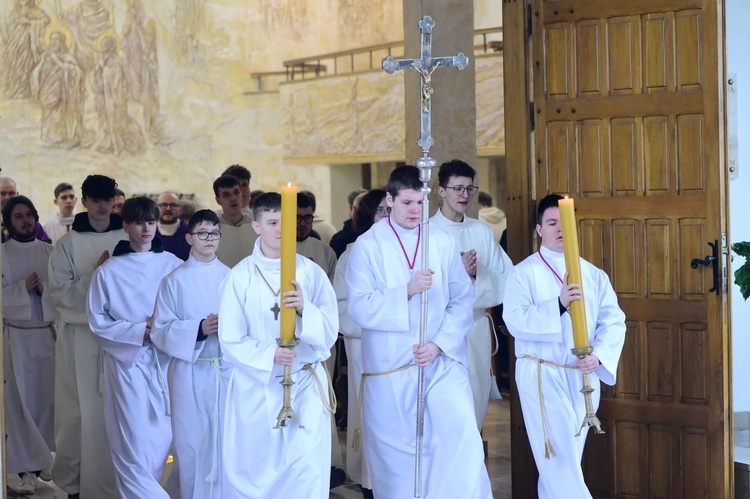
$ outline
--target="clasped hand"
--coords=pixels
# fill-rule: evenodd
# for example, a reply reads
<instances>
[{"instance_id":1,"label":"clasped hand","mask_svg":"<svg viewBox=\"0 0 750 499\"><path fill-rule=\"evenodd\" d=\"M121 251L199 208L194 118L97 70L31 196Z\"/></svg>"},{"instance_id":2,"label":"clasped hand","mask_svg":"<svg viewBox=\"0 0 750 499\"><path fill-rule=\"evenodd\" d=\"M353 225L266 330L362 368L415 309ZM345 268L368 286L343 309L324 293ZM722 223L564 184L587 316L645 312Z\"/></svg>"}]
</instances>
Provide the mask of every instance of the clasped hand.
<instances>
[{"instance_id":1,"label":"clasped hand","mask_svg":"<svg viewBox=\"0 0 750 499\"><path fill-rule=\"evenodd\" d=\"M295 308L298 315L302 316L304 305L304 300L302 291L301 287L297 281L293 280L291 282L295 288L294 290L287 291L283 293L283 304L288 308Z\"/></svg>"},{"instance_id":2,"label":"clasped hand","mask_svg":"<svg viewBox=\"0 0 750 499\"><path fill-rule=\"evenodd\" d=\"M579 300L582 298L582 289L580 284L576 283L568 284L568 275L567 271L564 277L564 281L559 298L561 303L564 308L569 308L572 301Z\"/></svg>"},{"instance_id":3,"label":"clasped hand","mask_svg":"<svg viewBox=\"0 0 750 499\"><path fill-rule=\"evenodd\" d=\"M414 296L430 289L432 284L432 276L435 272L430 269L426 269L422 270L416 271L407 285L407 290L408 298L410 299Z\"/></svg>"},{"instance_id":4,"label":"clasped hand","mask_svg":"<svg viewBox=\"0 0 750 499\"><path fill-rule=\"evenodd\" d=\"M42 295L44 288L43 281L41 280L36 272L34 272L26 279L25 284L27 291L35 290L38 294Z\"/></svg>"},{"instance_id":5,"label":"clasped hand","mask_svg":"<svg viewBox=\"0 0 750 499\"><path fill-rule=\"evenodd\" d=\"M473 277L476 277L477 271L477 257L476 250L472 249L465 252L464 251L460 252L463 264L468 274Z\"/></svg>"},{"instance_id":6,"label":"clasped hand","mask_svg":"<svg viewBox=\"0 0 750 499\"><path fill-rule=\"evenodd\" d=\"M429 342L423 346L413 345L413 350L415 361L418 367L423 367L428 365L443 351L433 342Z\"/></svg>"}]
</instances>

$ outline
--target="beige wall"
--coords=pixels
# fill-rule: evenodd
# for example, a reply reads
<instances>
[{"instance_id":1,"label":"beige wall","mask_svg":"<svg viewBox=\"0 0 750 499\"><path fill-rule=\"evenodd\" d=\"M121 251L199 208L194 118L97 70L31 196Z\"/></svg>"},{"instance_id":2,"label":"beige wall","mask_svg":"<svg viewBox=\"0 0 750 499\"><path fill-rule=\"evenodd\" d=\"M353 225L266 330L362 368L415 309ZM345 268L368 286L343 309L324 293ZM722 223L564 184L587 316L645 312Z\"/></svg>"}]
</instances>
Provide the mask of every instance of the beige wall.
<instances>
[{"instance_id":1,"label":"beige wall","mask_svg":"<svg viewBox=\"0 0 750 499\"><path fill-rule=\"evenodd\" d=\"M121 55L131 69L140 52L128 46L126 32L142 33L151 20L156 30L158 63L153 66L158 77L159 114L156 127L145 131L144 105L131 98L127 104L128 114L142 131L143 151L101 152L97 150L104 127L96 108L96 87L88 82L82 110L83 124L94 141L86 147L71 147L65 144L44 144L40 135L42 112L40 104L32 98L10 98L6 92L0 100L0 164L2 175L16 178L20 192L30 196L38 205L43 220L53 213L52 194L55 185L64 180L78 187L87 174L97 172L113 176L127 193L156 193L166 189L195 194L198 206L215 207L210 183L231 163L245 164L253 173L252 188L271 190L289 181L316 192L321 216L338 224L343 220L336 204L356 178L342 175L349 170L329 164L359 162L359 158L309 158L302 162L285 157L284 144L292 139L286 135L288 129L302 137L319 133L317 117L304 114L308 108L299 100L308 96L291 97L276 93L250 94L255 87L249 73L282 69L282 60L307 56L403 39L401 2L390 0L321 0L301 2L294 0L166 0L157 2L137 0L102 0L101 5L110 12L111 27L121 40ZM349 109L366 101L378 102L383 96L379 87L370 85L370 76L360 77L360 92L342 102L338 88L322 87L318 89L330 109ZM339 137L337 144L355 153L359 144L370 143L387 150L403 143L403 131L392 132L355 137ZM79 4L79 0L53 0L37 3L54 24ZM0 52L5 52L14 0L1 0L0 5ZM478 1L482 27L500 24L499 14L489 0ZM385 83L399 86L398 77L393 77ZM350 130L350 123L339 124L341 132ZM402 114L391 117L396 129ZM498 141L484 137L481 146ZM502 118L491 120L502 127Z\"/></svg>"}]
</instances>

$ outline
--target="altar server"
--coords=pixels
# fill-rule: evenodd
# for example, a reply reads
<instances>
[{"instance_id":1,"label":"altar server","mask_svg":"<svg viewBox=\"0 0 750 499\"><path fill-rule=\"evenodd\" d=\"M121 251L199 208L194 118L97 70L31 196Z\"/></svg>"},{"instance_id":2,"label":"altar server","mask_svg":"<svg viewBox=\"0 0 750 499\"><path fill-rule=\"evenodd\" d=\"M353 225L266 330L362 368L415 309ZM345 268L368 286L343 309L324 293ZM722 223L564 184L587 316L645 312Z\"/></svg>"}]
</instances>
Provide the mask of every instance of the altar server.
<instances>
[{"instance_id":1,"label":"altar server","mask_svg":"<svg viewBox=\"0 0 750 499\"><path fill-rule=\"evenodd\" d=\"M235 266L222 285L220 310L219 339L225 358L234 366L229 385L226 405L223 456L227 482L226 497L246 498L287 497L328 498L331 449L331 412L326 374L323 365L338 334L338 318L335 294L326 273L315 263L297 254L295 289L280 296L281 199L278 193L265 193L253 202L254 228L259 235L253 253ZM300 343L293 350L276 346L280 333L279 306L296 308L296 335ZM292 408L300 424L288 419L286 426L274 430L282 403L283 390L279 383L285 366L290 366L294 383L291 387Z\"/></svg>"},{"instance_id":2,"label":"altar server","mask_svg":"<svg viewBox=\"0 0 750 499\"><path fill-rule=\"evenodd\" d=\"M160 485L172 439L169 398L166 377L169 357L151 344L150 334L155 297L162 278L184 262L164 249L155 234L159 212L156 203L147 197L135 197L125 201L122 208L123 228L128 235L128 240L118 243L111 258L96 271L93 277L87 301L89 322L103 353L104 405L106 430L121 496L127 498L169 498L168 494Z\"/></svg>"}]
</instances>

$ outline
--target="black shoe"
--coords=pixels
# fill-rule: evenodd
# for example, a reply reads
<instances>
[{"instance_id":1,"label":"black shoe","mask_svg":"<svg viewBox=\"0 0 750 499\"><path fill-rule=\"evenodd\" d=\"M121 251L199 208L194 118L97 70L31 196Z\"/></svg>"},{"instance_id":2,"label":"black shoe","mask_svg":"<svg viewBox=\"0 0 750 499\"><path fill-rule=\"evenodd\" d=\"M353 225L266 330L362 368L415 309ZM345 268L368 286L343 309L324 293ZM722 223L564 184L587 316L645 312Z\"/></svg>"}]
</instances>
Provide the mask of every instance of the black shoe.
<instances>
[{"instance_id":1,"label":"black shoe","mask_svg":"<svg viewBox=\"0 0 750 499\"><path fill-rule=\"evenodd\" d=\"M363 498L366 499L374 499L374 497L372 489L368 489L363 487L361 489Z\"/></svg>"},{"instance_id":2,"label":"black shoe","mask_svg":"<svg viewBox=\"0 0 750 499\"><path fill-rule=\"evenodd\" d=\"M346 480L346 474L344 470L340 468L334 467L332 465L330 475L330 484L329 489L333 489L343 484Z\"/></svg>"}]
</instances>

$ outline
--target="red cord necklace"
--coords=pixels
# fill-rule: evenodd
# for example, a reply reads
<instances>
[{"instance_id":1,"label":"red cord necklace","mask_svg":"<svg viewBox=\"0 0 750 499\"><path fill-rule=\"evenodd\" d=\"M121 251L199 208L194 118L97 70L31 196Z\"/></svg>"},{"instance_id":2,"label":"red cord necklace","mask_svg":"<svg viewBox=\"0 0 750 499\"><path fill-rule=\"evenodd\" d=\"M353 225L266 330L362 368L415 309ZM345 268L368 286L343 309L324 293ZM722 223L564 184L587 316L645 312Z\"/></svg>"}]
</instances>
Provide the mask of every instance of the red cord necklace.
<instances>
[{"instance_id":1,"label":"red cord necklace","mask_svg":"<svg viewBox=\"0 0 750 499\"><path fill-rule=\"evenodd\" d=\"M402 250L408 266L410 271L413 271L416 262L417 254L421 238L421 223L418 227L418 235L417 242L414 253L413 257L410 262L410 260L407 253L402 241L401 240L399 235L396 230L393 226L391 222L390 217L388 217L388 223L397 238Z\"/></svg>"},{"instance_id":2,"label":"red cord necklace","mask_svg":"<svg viewBox=\"0 0 750 499\"><path fill-rule=\"evenodd\" d=\"M541 252L541 247L538 251L538 254L542 260L552 272L555 276L560 282L562 284L563 284L563 280L553 268L546 260L543 256Z\"/></svg>"}]
</instances>

